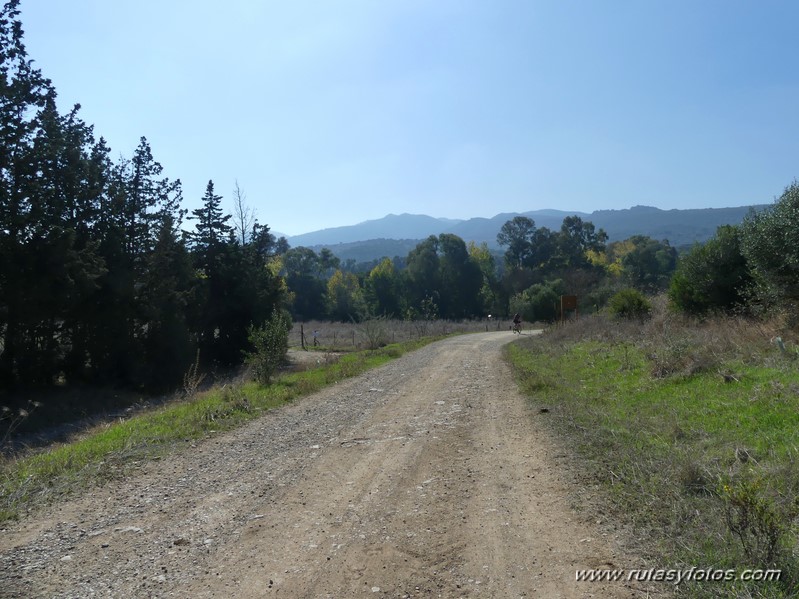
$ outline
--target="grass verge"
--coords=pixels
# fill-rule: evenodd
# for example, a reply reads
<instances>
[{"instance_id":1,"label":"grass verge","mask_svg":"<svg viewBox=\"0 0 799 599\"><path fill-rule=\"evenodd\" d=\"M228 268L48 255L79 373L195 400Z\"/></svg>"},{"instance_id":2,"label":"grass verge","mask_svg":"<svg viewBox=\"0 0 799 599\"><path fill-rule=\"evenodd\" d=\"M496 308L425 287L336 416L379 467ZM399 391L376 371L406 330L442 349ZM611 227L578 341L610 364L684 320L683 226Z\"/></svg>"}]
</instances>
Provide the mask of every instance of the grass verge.
<instances>
[{"instance_id":1,"label":"grass verge","mask_svg":"<svg viewBox=\"0 0 799 599\"><path fill-rule=\"evenodd\" d=\"M646 539L644 548L659 568L713 568L736 571L735 580L681 583L678 593L693 597L795 597L799 592L799 571L797 557L797 518L799 514L799 378L795 354L780 352L758 326L731 319L689 323L663 314L648 323L620 323L601 316L513 344L506 349L520 384L535 406L550 408L547 421L580 457L586 479L604 489L603 499L616 518L633 526L635 538ZM747 569L781 569L780 581L740 581L737 577Z\"/></svg>"},{"instance_id":2,"label":"grass verge","mask_svg":"<svg viewBox=\"0 0 799 599\"><path fill-rule=\"evenodd\" d=\"M144 460L155 459L181 446L214 433L229 430L257 417L263 412L385 363L438 339L431 337L391 345L375 350L346 354L334 361L325 361L305 371L283 374L267 387L253 382L216 388L94 429L75 441L50 448L46 451L28 456L5 458L0 463L0 522L15 518L62 496L125 474Z\"/></svg>"}]
</instances>

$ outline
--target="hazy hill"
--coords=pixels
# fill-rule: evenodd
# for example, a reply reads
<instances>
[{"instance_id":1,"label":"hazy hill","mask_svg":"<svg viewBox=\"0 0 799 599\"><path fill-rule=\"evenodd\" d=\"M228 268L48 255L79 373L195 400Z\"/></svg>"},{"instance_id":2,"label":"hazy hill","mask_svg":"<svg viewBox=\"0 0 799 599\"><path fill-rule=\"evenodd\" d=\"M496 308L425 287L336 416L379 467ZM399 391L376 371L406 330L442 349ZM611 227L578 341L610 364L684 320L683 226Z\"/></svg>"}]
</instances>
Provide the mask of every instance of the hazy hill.
<instances>
[{"instance_id":1,"label":"hazy hill","mask_svg":"<svg viewBox=\"0 0 799 599\"><path fill-rule=\"evenodd\" d=\"M674 246L681 246L707 240L714 235L718 226L729 224L739 224L751 209L762 210L765 205L710 209L665 210L644 206L638 206L625 210L606 210L593 212L588 219L597 226L605 229L611 240L621 240L637 234L642 234L659 240L666 239Z\"/></svg>"},{"instance_id":2,"label":"hazy hill","mask_svg":"<svg viewBox=\"0 0 799 599\"><path fill-rule=\"evenodd\" d=\"M352 258L360 262L387 256L403 256L423 238L444 233L454 233L466 241L485 242L492 248L497 248L496 237L503 224L520 213L503 213L490 218L474 218L466 220L440 219L424 215L391 214L381 219L366 221L355 225L325 229L287 238L292 247L303 246L315 248L328 247L343 260ZM620 210L602 210L589 213L555 210L540 210L521 213L534 220L537 226L558 230L565 216L576 215L607 231L610 241L622 240L634 235L645 235L658 240L666 239L674 246L678 247L708 240L720 225L740 223L751 209L760 210L764 205L710 209L664 210L652 207L641 206Z\"/></svg>"},{"instance_id":3,"label":"hazy hill","mask_svg":"<svg viewBox=\"0 0 799 599\"><path fill-rule=\"evenodd\" d=\"M292 247L303 246L309 247L317 245L338 244L381 239L421 239L448 231L452 225L463 221L444 219L439 219L424 215L403 214L399 215L390 214L380 219L367 221L354 225L330 228L291 237L287 238Z\"/></svg>"}]
</instances>

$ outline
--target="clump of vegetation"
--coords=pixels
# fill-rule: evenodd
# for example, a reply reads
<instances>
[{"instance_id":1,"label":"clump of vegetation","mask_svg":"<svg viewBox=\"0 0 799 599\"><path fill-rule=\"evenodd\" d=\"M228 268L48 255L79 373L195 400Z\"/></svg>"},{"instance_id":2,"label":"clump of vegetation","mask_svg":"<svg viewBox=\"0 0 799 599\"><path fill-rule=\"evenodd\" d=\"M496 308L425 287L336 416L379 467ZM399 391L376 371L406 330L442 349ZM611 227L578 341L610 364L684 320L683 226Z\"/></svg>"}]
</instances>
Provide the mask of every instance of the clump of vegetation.
<instances>
[{"instance_id":1,"label":"clump of vegetation","mask_svg":"<svg viewBox=\"0 0 799 599\"><path fill-rule=\"evenodd\" d=\"M745 301L746 290L751 286L752 280L746 261L741 249L741 234L738 228L730 226L719 227L714 238L701 245L697 244L685 255L680 259L678 267L671 280L669 290L669 297L674 307L683 312L697 315L715 311L731 312L742 306Z\"/></svg>"},{"instance_id":2,"label":"clump of vegetation","mask_svg":"<svg viewBox=\"0 0 799 599\"><path fill-rule=\"evenodd\" d=\"M751 294L751 302L761 307L766 308L787 310L794 319L799 316L799 183L794 181L770 208L760 213L751 214L741 226L741 250L748 262L752 276L755 282Z\"/></svg>"},{"instance_id":3,"label":"clump of vegetation","mask_svg":"<svg viewBox=\"0 0 799 599\"><path fill-rule=\"evenodd\" d=\"M526 322L553 322L559 317L560 307L560 296L565 293L565 286L562 280L558 279L547 283L537 283L520 293L512 297L510 303L510 312L520 314Z\"/></svg>"},{"instance_id":4,"label":"clump of vegetation","mask_svg":"<svg viewBox=\"0 0 799 599\"><path fill-rule=\"evenodd\" d=\"M631 288L627 288L619 291L610 298L609 305L610 313L619 318L634 319L642 319L648 316L652 310L652 305L640 291Z\"/></svg>"},{"instance_id":5,"label":"clump of vegetation","mask_svg":"<svg viewBox=\"0 0 799 599\"><path fill-rule=\"evenodd\" d=\"M673 307L686 314L701 315L715 312L732 313L745 313L763 316L773 316L775 312L783 312L795 320L799 317L799 214L799 182L793 181L773 205L759 213L752 212L740 226L724 226L719 228L715 236L703 245L696 245L680 260L669 287L669 297Z\"/></svg>"},{"instance_id":6,"label":"clump of vegetation","mask_svg":"<svg viewBox=\"0 0 799 599\"><path fill-rule=\"evenodd\" d=\"M796 494L797 489L788 489L790 495L786 496L770 486L772 482L765 478L763 474L755 471L745 473L733 479L729 479L720 484L718 494L723 503L725 520L728 529L739 542L739 546L749 564L763 569L783 566L791 560L791 553L795 546L796 520L799 515L799 498Z\"/></svg>"},{"instance_id":7,"label":"clump of vegetation","mask_svg":"<svg viewBox=\"0 0 799 599\"><path fill-rule=\"evenodd\" d=\"M388 332L386 326L386 318L373 318L363 322L360 328L361 334L365 341L367 349L375 350L388 344Z\"/></svg>"},{"instance_id":8,"label":"clump of vegetation","mask_svg":"<svg viewBox=\"0 0 799 599\"><path fill-rule=\"evenodd\" d=\"M271 318L260 327L251 326L249 330L249 340L254 350L246 353L246 361L252 369L255 379L260 383L265 385L270 383L279 366L285 361L285 357L288 350L288 338L292 327L290 319L286 313L275 309Z\"/></svg>"}]
</instances>

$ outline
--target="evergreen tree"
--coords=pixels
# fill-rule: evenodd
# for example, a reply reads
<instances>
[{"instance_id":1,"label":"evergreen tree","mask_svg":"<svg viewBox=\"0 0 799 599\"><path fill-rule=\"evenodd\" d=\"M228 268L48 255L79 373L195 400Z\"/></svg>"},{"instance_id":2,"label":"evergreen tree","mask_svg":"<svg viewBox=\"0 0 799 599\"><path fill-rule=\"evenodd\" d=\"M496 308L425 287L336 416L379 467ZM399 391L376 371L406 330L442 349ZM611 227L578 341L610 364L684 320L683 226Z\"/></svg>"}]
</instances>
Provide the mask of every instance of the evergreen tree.
<instances>
[{"instance_id":1,"label":"evergreen tree","mask_svg":"<svg viewBox=\"0 0 799 599\"><path fill-rule=\"evenodd\" d=\"M194 307L195 278L189 254L179 235L178 226L171 217L167 216L162 223L153 252L147 256L146 272L142 282L141 302L144 308L144 320L147 324L143 342L146 362L149 366L144 383L151 389L165 389L178 384L195 356L196 344L189 328L189 314Z\"/></svg>"},{"instance_id":2,"label":"evergreen tree","mask_svg":"<svg viewBox=\"0 0 799 599\"><path fill-rule=\"evenodd\" d=\"M36 327L37 309L29 304L27 293L33 290L31 268L37 265L31 241L32 229L36 227L31 186L36 177L33 144L39 124L37 118L51 93L50 85L28 58L22 39L23 33L19 15L19 0L9 0L0 9L0 331L3 349L0 355L0 384L10 385L25 377L21 369L32 375L36 373L36 366L26 361L36 343Z\"/></svg>"},{"instance_id":3,"label":"evergreen tree","mask_svg":"<svg viewBox=\"0 0 799 599\"><path fill-rule=\"evenodd\" d=\"M202 206L193 211L189 220L196 220L195 231L188 235L195 254L200 259L200 264L208 274L213 270L215 257L230 240L233 229L228 223L232 216L224 213L221 207L222 197L215 194L213 181L209 180L205 194L202 199Z\"/></svg>"},{"instance_id":4,"label":"evergreen tree","mask_svg":"<svg viewBox=\"0 0 799 599\"><path fill-rule=\"evenodd\" d=\"M163 169L153 156L147 139L142 137L132 159L108 165L104 156L105 146L104 141L91 155L93 168L100 170L106 165L107 173L96 182L105 188L100 200L101 210L97 225L99 252L105 263L106 274L98 280L100 288L93 298L93 311L90 321L88 346L96 378L137 386L150 377L151 366L146 363L145 341L152 343L150 316L152 312L146 302L150 291L147 286L152 254L164 229L179 221L183 214L179 207L182 196L180 182L159 178Z\"/></svg>"},{"instance_id":5,"label":"evergreen tree","mask_svg":"<svg viewBox=\"0 0 799 599\"><path fill-rule=\"evenodd\" d=\"M288 249L285 239L275 240L268 227L253 223L252 234L235 243L210 181L202 209L193 212L199 223L188 239L180 235L182 194L180 182L166 179L144 136L130 159L112 163L105 140L94 140L93 129L79 118L77 105L64 116L58 112L55 91L28 59L24 48L17 0L10 0L0 7L0 388L21 384L50 384L64 376L67 381L109 382L160 389L175 383L193 357L195 346L206 344L210 360L226 365L241 363L250 324L261 325L279 304L285 289L271 260ZM338 266L331 255L325 257L327 268Z\"/></svg>"},{"instance_id":6,"label":"evergreen tree","mask_svg":"<svg viewBox=\"0 0 799 599\"><path fill-rule=\"evenodd\" d=\"M225 215L221 207L222 197L215 194L213 181L209 180L201 207L193 211L188 220L196 220L195 230L188 235L195 267L203 274L198 286L198 320L195 325L199 335L198 341L201 353L207 362L219 363L223 352L221 346L226 345L221 328L225 319L229 289L226 282L228 275L230 254L224 255L231 250L233 229L227 224L232 215Z\"/></svg>"}]
</instances>

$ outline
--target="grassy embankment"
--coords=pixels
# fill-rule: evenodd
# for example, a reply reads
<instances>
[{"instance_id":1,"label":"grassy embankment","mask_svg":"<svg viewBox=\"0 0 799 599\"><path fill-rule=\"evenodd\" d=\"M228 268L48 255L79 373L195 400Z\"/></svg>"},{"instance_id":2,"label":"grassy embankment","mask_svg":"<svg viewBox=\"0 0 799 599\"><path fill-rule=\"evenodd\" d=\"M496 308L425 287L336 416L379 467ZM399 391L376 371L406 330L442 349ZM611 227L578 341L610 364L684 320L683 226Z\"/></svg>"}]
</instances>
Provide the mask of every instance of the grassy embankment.
<instances>
[{"instance_id":1,"label":"grassy embankment","mask_svg":"<svg viewBox=\"0 0 799 599\"><path fill-rule=\"evenodd\" d=\"M267 387L254 382L213 388L135 415L96 427L76 440L31 455L3 458L0 462L0 522L11 519L57 498L81 489L124 474L142 460L153 459L213 433L231 429L258 416L263 412L380 365L433 341L437 337L426 337L394 344L375 350L364 350L337 356L319 350L319 363L305 370L281 374Z\"/></svg>"},{"instance_id":2,"label":"grassy embankment","mask_svg":"<svg viewBox=\"0 0 799 599\"><path fill-rule=\"evenodd\" d=\"M549 407L548 421L581 457L587 479L603 488L606 504L619 520L633 525L637 537L648 539L645 549L652 568L698 568L744 569L782 569L781 582L696 582L681 585L678 591L692 597L786 597L799 595L796 522L799 511L799 360L795 341L779 323L761 324L738 319L711 319L701 322L683 320L660 308L649 322L619 322L603 316L587 318L508 347L508 353L521 385L535 407ZM782 334L784 349L772 338Z\"/></svg>"}]
</instances>

